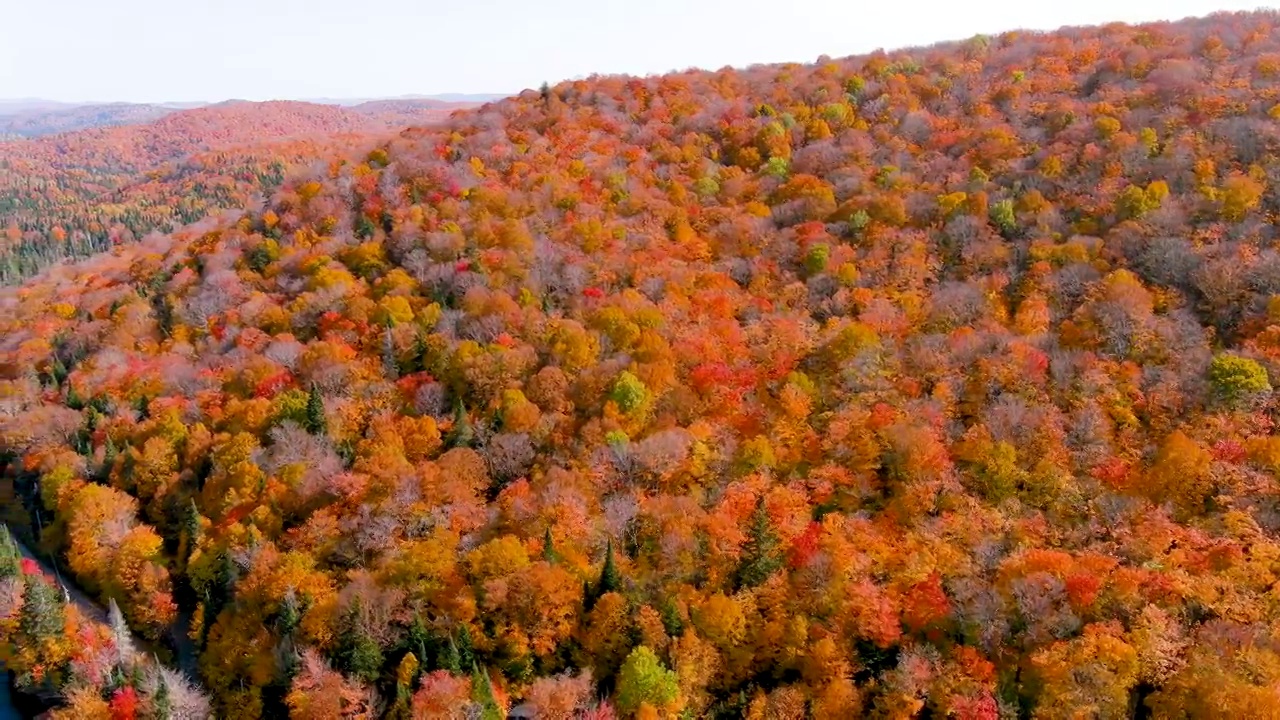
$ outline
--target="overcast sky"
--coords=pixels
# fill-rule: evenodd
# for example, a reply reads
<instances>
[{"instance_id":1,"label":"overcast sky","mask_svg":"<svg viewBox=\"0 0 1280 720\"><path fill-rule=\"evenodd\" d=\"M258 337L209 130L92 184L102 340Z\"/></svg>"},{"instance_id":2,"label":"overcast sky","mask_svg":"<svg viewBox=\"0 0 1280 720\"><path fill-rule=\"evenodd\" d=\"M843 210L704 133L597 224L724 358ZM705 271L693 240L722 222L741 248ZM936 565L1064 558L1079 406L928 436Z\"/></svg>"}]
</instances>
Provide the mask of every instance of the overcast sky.
<instances>
[{"instance_id":1,"label":"overcast sky","mask_svg":"<svg viewBox=\"0 0 1280 720\"><path fill-rule=\"evenodd\" d=\"M811 62L823 54L835 57L1022 28L1051 29L1066 25L1181 18L1221 10L1253 9L1265 0L979 0L975 2L870 0L331 0L0 0L0 98L37 97L68 101L167 101L385 96L455 92L504 93L593 73L649 74L693 67L715 68L781 61Z\"/></svg>"}]
</instances>

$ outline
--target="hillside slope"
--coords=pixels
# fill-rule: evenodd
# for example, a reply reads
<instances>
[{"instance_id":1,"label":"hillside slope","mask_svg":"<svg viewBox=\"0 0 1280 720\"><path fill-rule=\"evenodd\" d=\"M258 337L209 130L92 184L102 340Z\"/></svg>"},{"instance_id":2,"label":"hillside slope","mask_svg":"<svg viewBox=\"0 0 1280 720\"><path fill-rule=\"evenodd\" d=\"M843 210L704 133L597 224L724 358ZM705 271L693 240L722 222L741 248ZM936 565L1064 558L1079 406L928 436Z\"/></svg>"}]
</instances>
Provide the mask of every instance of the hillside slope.
<instances>
[{"instance_id":1,"label":"hillside slope","mask_svg":"<svg viewBox=\"0 0 1280 720\"><path fill-rule=\"evenodd\" d=\"M271 192L290 170L302 164L337 156L377 137L408 126L441 122L452 112L471 105L422 100L364 104L350 108L294 102L230 102L191 110L168 112L155 121L121 127L103 127L27 140L0 142L0 229L7 233L0 240L0 283L18 281L52 262L103 250L124 238L140 237L154 230L166 231L219 209L243 206L253 194Z\"/></svg>"},{"instance_id":2,"label":"hillside slope","mask_svg":"<svg viewBox=\"0 0 1280 720\"><path fill-rule=\"evenodd\" d=\"M460 710L492 717L517 700L547 717L1133 717L1270 717L1280 705L1280 404L1280 248L1274 219L1280 210L1280 15L1264 11L1165 24L1006 34L922 49L797 65L568 82L396 135L355 162L333 162L283 184L264 205L121 247L0 292L0 443L13 520L38 504L59 521L45 535L84 585L116 598L143 635L164 633L177 605L192 608L203 679L222 713L239 717L433 717Z\"/></svg>"}]
</instances>

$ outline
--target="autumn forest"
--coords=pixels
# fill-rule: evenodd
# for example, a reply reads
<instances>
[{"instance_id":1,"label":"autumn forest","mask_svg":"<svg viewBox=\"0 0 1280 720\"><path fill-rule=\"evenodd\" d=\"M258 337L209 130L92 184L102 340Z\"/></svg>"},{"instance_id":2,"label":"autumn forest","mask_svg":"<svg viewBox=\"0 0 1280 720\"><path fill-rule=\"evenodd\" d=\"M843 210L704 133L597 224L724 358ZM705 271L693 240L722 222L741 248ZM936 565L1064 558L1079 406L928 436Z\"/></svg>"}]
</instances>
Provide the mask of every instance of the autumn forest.
<instances>
[{"instance_id":1,"label":"autumn forest","mask_svg":"<svg viewBox=\"0 0 1280 720\"><path fill-rule=\"evenodd\" d=\"M323 108L287 103L183 110L138 124L0 142L0 419L0 658L16 691L45 698L55 719L429 719L822 718L1280 718L1280 168L1280 12L1262 11L1155 24L1007 33L913 49L798 64L563 81L478 107ZM96 618L63 595L54 576L19 553L19 540L110 612Z\"/></svg>"}]
</instances>

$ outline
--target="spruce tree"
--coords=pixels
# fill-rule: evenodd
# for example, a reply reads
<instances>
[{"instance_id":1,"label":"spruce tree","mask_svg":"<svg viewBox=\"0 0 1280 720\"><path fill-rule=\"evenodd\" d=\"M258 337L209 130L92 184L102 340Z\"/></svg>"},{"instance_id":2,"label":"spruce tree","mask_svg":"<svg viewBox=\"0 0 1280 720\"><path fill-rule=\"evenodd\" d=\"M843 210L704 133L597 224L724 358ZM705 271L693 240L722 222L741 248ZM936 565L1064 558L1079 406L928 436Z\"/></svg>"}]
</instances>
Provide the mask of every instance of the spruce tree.
<instances>
[{"instance_id":1,"label":"spruce tree","mask_svg":"<svg viewBox=\"0 0 1280 720\"><path fill-rule=\"evenodd\" d=\"M193 497L188 504L183 519L181 540L183 544L179 559L183 563L184 567L189 560L191 554L198 545L202 535L201 515Z\"/></svg>"},{"instance_id":2,"label":"spruce tree","mask_svg":"<svg viewBox=\"0 0 1280 720\"><path fill-rule=\"evenodd\" d=\"M353 601L346 615L338 642L338 660L342 668L351 675L366 682L374 682L378 679L383 662L383 655L381 647L368 633L361 620L361 600L357 597Z\"/></svg>"},{"instance_id":3,"label":"spruce tree","mask_svg":"<svg viewBox=\"0 0 1280 720\"><path fill-rule=\"evenodd\" d=\"M754 587L763 583L783 566L783 556L780 539L776 533L761 500L753 514L746 541L743 548L742 560L737 573L737 580L739 587Z\"/></svg>"},{"instance_id":4,"label":"spruce tree","mask_svg":"<svg viewBox=\"0 0 1280 720\"><path fill-rule=\"evenodd\" d=\"M622 580L614 559L614 552L611 538L607 544L605 561L599 578L594 587L586 580L583 587L584 609L589 612L604 594L612 592L619 592L622 587Z\"/></svg>"},{"instance_id":5,"label":"spruce tree","mask_svg":"<svg viewBox=\"0 0 1280 720\"><path fill-rule=\"evenodd\" d=\"M305 408L304 429L312 435L321 435L327 433L327 423L324 412L323 400L316 384L312 382Z\"/></svg>"},{"instance_id":6,"label":"spruce tree","mask_svg":"<svg viewBox=\"0 0 1280 720\"><path fill-rule=\"evenodd\" d=\"M384 372L389 379L394 380L398 379L399 375L399 365L396 358L394 340L391 329L395 323L393 318L388 317L387 327L384 329L383 340L382 356Z\"/></svg>"},{"instance_id":7,"label":"spruce tree","mask_svg":"<svg viewBox=\"0 0 1280 720\"><path fill-rule=\"evenodd\" d=\"M596 594L597 598L607 593L620 591L622 586L622 580L614 559L614 552L611 538L607 545L606 557L597 588Z\"/></svg>"},{"instance_id":8,"label":"spruce tree","mask_svg":"<svg viewBox=\"0 0 1280 720\"><path fill-rule=\"evenodd\" d=\"M550 525L544 531L544 536L542 552L543 561L554 564L559 561L560 558L554 546Z\"/></svg>"},{"instance_id":9,"label":"spruce tree","mask_svg":"<svg viewBox=\"0 0 1280 720\"><path fill-rule=\"evenodd\" d=\"M117 653L116 661L118 666L122 668L127 666L132 658L134 651L131 634L120 609L114 598L109 598L108 621L112 631Z\"/></svg>"},{"instance_id":10,"label":"spruce tree","mask_svg":"<svg viewBox=\"0 0 1280 720\"><path fill-rule=\"evenodd\" d=\"M440 662L441 669L447 670L450 674L457 675L461 674L462 670L461 654L457 643L453 637L450 637Z\"/></svg>"},{"instance_id":11,"label":"spruce tree","mask_svg":"<svg viewBox=\"0 0 1280 720\"><path fill-rule=\"evenodd\" d=\"M19 628L24 636L34 643L57 638L63 632L65 625L65 609L62 596L58 589L38 575L28 575L25 579L22 607L19 616Z\"/></svg>"},{"instance_id":12,"label":"spruce tree","mask_svg":"<svg viewBox=\"0 0 1280 720\"><path fill-rule=\"evenodd\" d=\"M474 431L464 404L460 398L455 401L454 423L450 439L450 447L470 447L474 441Z\"/></svg>"},{"instance_id":13,"label":"spruce tree","mask_svg":"<svg viewBox=\"0 0 1280 720\"><path fill-rule=\"evenodd\" d=\"M275 685L282 689L285 694L300 671L302 662L301 657L291 636L287 635L280 639L276 645L275 654L278 670L278 678Z\"/></svg>"},{"instance_id":14,"label":"spruce tree","mask_svg":"<svg viewBox=\"0 0 1280 720\"><path fill-rule=\"evenodd\" d=\"M504 716L498 706L492 683L487 670L483 670L473 664L472 679L472 700L480 706L480 720L503 720Z\"/></svg>"},{"instance_id":15,"label":"spruce tree","mask_svg":"<svg viewBox=\"0 0 1280 720\"><path fill-rule=\"evenodd\" d=\"M173 713L173 705L171 695L164 672L157 668L156 675L156 687L151 697L151 701L153 717L159 720L170 720Z\"/></svg>"},{"instance_id":16,"label":"spruce tree","mask_svg":"<svg viewBox=\"0 0 1280 720\"><path fill-rule=\"evenodd\" d=\"M64 403L69 409L80 410L84 408L84 402L82 398L76 390L74 385L68 384Z\"/></svg>"},{"instance_id":17,"label":"spruce tree","mask_svg":"<svg viewBox=\"0 0 1280 720\"><path fill-rule=\"evenodd\" d=\"M281 636L291 636L300 622L302 610L293 587L288 587L282 600L277 615L277 626Z\"/></svg>"},{"instance_id":18,"label":"spruce tree","mask_svg":"<svg viewBox=\"0 0 1280 720\"><path fill-rule=\"evenodd\" d=\"M108 435L105 443L103 459L100 475L104 480L109 476L118 456L118 451L110 435Z\"/></svg>"},{"instance_id":19,"label":"spruce tree","mask_svg":"<svg viewBox=\"0 0 1280 720\"><path fill-rule=\"evenodd\" d=\"M420 658L418 672L419 676L423 671L429 671L437 669L440 660L438 652L432 652L434 643L419 613L415 611L413 619L407 631L405 645L410 653L414 654L415 658Z\"/></svg>"},{"instance_id":20,"label":"spruce tree","mask_svg":"<svg viewBox=\"0 0 1280 720\"><path fill-rule=\"evenodd\" d=\"M0 525L0 579L21 576L21 554L6 525Z\"/></svg>"},{"instance_id":21,"label":"spruce tree","mask_svg":"<svg viewBox=\"0 0 1280 720\"><path fill-rule=\"evenodd\" d=\"M469 627L465 624L460 627L457 640L457 647L459 658L460 669L466 667L475 665L476 661L472 639Z\"/></svg>"}]
</instances>

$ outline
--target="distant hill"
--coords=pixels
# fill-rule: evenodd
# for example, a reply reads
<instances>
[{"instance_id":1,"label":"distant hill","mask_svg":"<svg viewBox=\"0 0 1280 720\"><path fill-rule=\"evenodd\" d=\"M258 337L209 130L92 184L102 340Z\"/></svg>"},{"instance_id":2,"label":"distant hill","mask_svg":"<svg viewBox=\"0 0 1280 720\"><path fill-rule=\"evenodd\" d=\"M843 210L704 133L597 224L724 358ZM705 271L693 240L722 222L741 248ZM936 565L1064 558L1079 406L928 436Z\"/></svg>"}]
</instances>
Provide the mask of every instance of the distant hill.
<instances>
[{"instance_id":1,"label":"distant hill","mask_svg":"<svg viewBox=\"0 0 1280 720\"><path fill-rule=\"evenodd\" d=\"M350 106L379 101L395 102L400 101L433 101L447 103L472 103L479 104L503 99L512 95L511 93L471 93L445 93L447 94L427 95L413 94L391 97L343 98L311 98L304 101L322 104L330 104L342 106Z\"/></svg>"},{"instance_id":2,"label":"distant hill","mask_svg":"<svg viewBox=\"0 0 1280 720\"><path fill-rule=\"evenodd\" d=\"M26 112L47 111L51 110L72 108L82 104L76 103L67 103L36 98L18 98L16 99L0 99L0 116Z\"/></svg>"},{"instance_id":3,"label":"distant hill","mask_svg":"<svg viewBox=\"0 0 1280 720\"><path fill-rule=\"evenodd\" d=\"M175 111L175 109L158 105L116 103L112 104L28 109L0 116L0 136L35 137L96 127L109 127L150 122Z\"/></svg>"},{"instance_id":4,"label":"distant hill","mask_svg":"<svg viewBox=\"0 0 1280 720\"><path fill-rule=\"evenodd\" d=\"M430 100L373 101L351 107L288 101L264 102L230 101L189 110L174 110L150 106L97 106L149 109L160 116L133 124L92 128L0 143L0 283L15 281L58 259L101 251L112 244L195 220L221 208L243 205L253 194L270 192L295 168L319 158L336 156L404 127L440 123L456 110L473 105Z\"/></svg>"},{"instance_id":5,"label":"distant hill","mask_svg":"<svg viewBox=\"0 0 1280 720\"><path fill-rule=\"evenodd\" d=\"M70 103L33 98L0 99L0 141L22 138L31 138L98 127L114 127L148 123L176 111L239 104L264 104L238 99L231 99L215 103L201 102L126 103L114 102ZM507 97L502 94L454 94L438 95L409 95L387 98L374 97L337 99L325 98L296 101L279 101L353 108L370 105L364 112L381 106L414 112L428 108L450 110L463 106L477 105Z\"/></svg>"}]
</instances>

